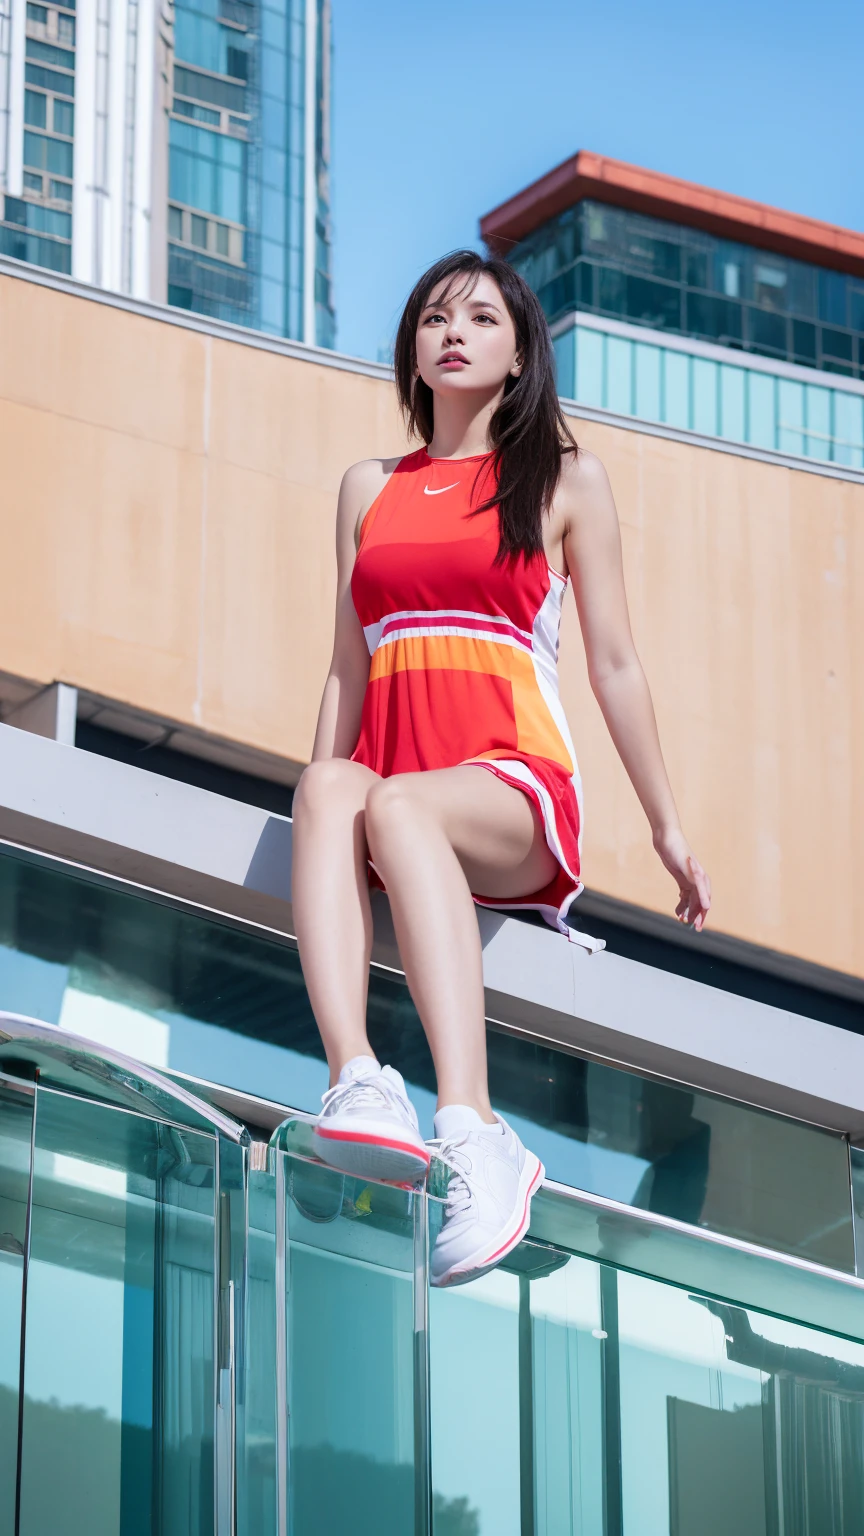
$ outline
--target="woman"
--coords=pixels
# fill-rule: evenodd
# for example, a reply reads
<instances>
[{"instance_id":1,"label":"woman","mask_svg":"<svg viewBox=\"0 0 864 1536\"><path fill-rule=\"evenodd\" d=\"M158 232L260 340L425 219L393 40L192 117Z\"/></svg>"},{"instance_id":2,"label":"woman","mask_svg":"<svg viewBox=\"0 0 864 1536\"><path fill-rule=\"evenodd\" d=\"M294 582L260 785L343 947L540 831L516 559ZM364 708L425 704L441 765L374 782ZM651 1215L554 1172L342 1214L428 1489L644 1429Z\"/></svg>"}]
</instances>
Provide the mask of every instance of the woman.
<instances>
[{"instance_id":1,"label":"woman","mask_svg":"<svg viewBox=\"0 0 864 1536\"><path fill-rule=\"evenodd\" d=\"M557 693L557 626L568 575L574 586L592 685L612 737L649 820L657 853L679 885L678 918L701 930L710 904L710 884L683 836L662 759L648 687L630 635L616 510L605 471L594 455L577 449L557 406L550 335L536 296L506 263L462 250L436 263L414 287L398 329L395 362L397 392L410 429L426 446L400 460L371 459L351 467L342 480L337 513L338 589L333 657L322 699L312 761L301 778L294 804L293 910L304 976L329 1061L332 1082L314 1133L318 1154L331 1165L360 1176L413 1183L431 1160L399 1073L378 1063L366 1037L365 1015L372 932L368 878L386 886L409 988L430 1044L439 1087L433 1149L451 1168L444 1222L430 1262L434 1285L460 1283L501 1261L527 1231L531 1196L543 1179L543 1167L490 1105L487 1081L481 948L472 903L539 910L566 935L566 912L581 889L579 866L581 819L578 772Z\"/></svg>"}]
</instances>

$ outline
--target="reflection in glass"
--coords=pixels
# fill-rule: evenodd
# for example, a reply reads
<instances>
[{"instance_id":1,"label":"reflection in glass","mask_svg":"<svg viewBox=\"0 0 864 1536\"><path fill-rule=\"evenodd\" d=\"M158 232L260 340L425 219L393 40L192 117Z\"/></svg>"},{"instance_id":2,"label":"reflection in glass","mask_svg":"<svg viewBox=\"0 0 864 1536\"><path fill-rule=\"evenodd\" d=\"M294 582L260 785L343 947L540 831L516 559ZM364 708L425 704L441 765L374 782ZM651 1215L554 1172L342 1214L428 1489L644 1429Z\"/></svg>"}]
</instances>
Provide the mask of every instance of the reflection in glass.
<instances>
[{"instance_id":1,"label":"reflection in glass","mask_svg":"<svg viewBox=\"0 0 864 1536\"><path fill-rule=\"evenodd\" d=\"M854 1536L864 1504L864 1345L528 1242L502 1270L455 1291L432 1296L431 1322L433 1479L436 1487L456 1492L475 1521L464 1529L503 1536L594 1536L791 1536ZM436 1536L450 1529L437 1522Z\"/></svg>"},{"instance_id":2,"label":"reflection in glass","mask_svg":"<svg viewBox=\"0 0 864 1536\"><path fill-rule=\"evenodd\" d=\"M645 324L793 360L798 357L824 369L854 368L854 337L864 334L864 299L854 277L708 234L703 231L625 209L599 205L586 198L538 228L516 244L507 256L538 294L548 320L554 322L576 308L627 318ZM728 301L743 300L758 307L760 312L810 323L815 336L821 333L821 345L801 349L784 324L770 330L755 320L744 330L740 305ZM819 322L833 328L843 341L835 342Z\"/></svg>"},{"instance_id":3,"label":"reflection in glass","mask_svg":"<svg viewBox=\"0 0 864 1536\"><path fill-rule=\"evenodd\" d=\"M214 1139L40 1088L38 1102L25 1350L21 1533L63 1531L64 1536L193 1536L213 1531L213 1407Z\"/></svg>"},{"instance_id":4,"label":"reflection in glass","mask_svg":"<svg viewBox=\"0 0 864 1536\"><path fill-rule=\"evenodd\" d=\"M415 1414L423 1415L425 1404L415 1402L414 1339L414 1267L415 1223L424 1219L422 1197L393 1187L364 1183L280 1152L286 1207L287 1259L287 1339L289 1427L289 1528L293 1536L320 1536L321 1532L351 1531L353 1536L403 1536L415 1526Z\"/></svg>"},{"instance_id":5,"label":"reflection in glass","mask_svg":"<svg viewBox=\"0 0 864 1536\"><path fill-rule=\"evenodd\" d=\"M314 1112L329 1081L322 1048L293 947L40 865L0 854L0 983L18 1008L157 1064ZM492 1099L544 1162L550 1179L850 1271L853 1263L847 1153L842 1138L741 1104L584 1060L493 1028L487 1034ZM431 1135L435 1085L431 1056L408 990L398 976L372 971L368 1013L370 1036L378 1054L404 1073L426 1135Z\"/></svg>"}]
</instances>

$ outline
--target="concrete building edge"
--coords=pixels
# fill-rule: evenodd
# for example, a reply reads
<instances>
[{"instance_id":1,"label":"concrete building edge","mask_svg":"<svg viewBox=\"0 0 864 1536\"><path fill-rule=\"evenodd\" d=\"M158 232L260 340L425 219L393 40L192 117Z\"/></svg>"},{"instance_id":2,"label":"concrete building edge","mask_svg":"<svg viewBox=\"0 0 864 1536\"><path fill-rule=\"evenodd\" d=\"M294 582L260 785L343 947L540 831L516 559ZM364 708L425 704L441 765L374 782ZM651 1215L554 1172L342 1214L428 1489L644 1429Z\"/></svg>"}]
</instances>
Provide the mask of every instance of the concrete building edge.
<instances>
[{"instance_id":1,"label":"concrete building edge","mask_svg":"<svg viewBox=\"0 0 864 1536\"><path fill-rule=\"evenodd\" d=\"M0 259L0 275L41 286L225 341L386 381L393 380L392 368L315 346L279 338L154 303L103 290L73 278L64 278L6 256ZM692 431L621 414L562 398L561 403L565 415L651 436L824 477L864 484L864 470L704 435Z\"/></svg>"},{"instance_id":2,"label":"concrete building edge","mask_svg":"<svg viewBox=\"0 0 864 1536\"><path fill-rule=\"evenodd\" d=\"M546 1006L536 999L486 986L486 1010L491 1027L592 1061L704 1091L858 1140L864 1138L864 1107L814 1094L782 1082L774 1082L730 1064L698 1056L598 1021ZM122 888L140 897L190 909L203 917L241 927L295 948L291 907L287 900L155 857L82 832L0 807L0 845L40 862L47 859L106 886ZM381 896L376 904L376 940L373 950L373 966L405 980L394 947L386 900ZM480 913L481 928L487 919L524 928L516 919L502 919L496 914ZM628 969L636 964L616 957Z\"/></svg>"}]
</instances>

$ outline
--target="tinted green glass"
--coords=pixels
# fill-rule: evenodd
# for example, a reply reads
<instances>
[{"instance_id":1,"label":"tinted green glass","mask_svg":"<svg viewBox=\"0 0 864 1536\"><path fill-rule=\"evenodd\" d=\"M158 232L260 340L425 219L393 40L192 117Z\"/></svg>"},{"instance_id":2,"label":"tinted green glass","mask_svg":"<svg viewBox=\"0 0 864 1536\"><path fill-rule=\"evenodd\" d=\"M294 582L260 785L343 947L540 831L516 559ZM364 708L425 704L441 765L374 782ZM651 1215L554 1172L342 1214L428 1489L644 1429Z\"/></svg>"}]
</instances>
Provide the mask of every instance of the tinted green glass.
<instances>
[{"instance_id":1,"label":"tinted green glass","mask_svg":"<svg viewBox=\"0 0 864 1536\"><path fill-rule=\"evenodd\" d=\"M425 1413L421 1379L415 1383L415 1223L424 1219L424 1198L410 1192L342 1177L333 1171L279 1152L286 1204L287 1264L287 1396L289 1413L288 1496L291 1536L320 1536L321 1532L351 1531L353 1536L403 1536L415 1530L415 1459Z\"/></svg>"},{"instance_id":2,"label":"tinted green glass","mask_svg":"<svg viewBox=\"0 0 864 1536\"><path fill-rule=\"evenodd\" d=\"M432 1454L435 1491L459 1513L454 1525L445 1516L435 1523L436 1536L458 1531L515 1536L693 1536L777 1536L782 1533L854 1536L864 1507L864 1346L739 1305L527 1242L497 1271L453 1292L433 1293L431 1301Z\"/></svg>"},{"instance_id":3,"label":"tinted green glass","mask_svg":"<svg viewBox=\"0 0 864 1536\"><path fill-rule=\"evenodd\" d=\"M767 1251L714 1239L668 1221L646 1222L625 1207L619 1209L577 1194L566 1197L544 1188L532 1203L530 1235L533 1240L554 1243L582 1256L607 1259L614 1264L655 1278L709 1292L736 1303L755 1306L859 1341L864 1335L864 1288L859 1280L832 1272L780 1261Z\"/></svg>"},{"instance_id":4,"label":"tinted green glass","mask_svg":"<svg viewBox=\"0 0 864 1536\"><path fill-rule=\"evenodd\" d=\"M864 329L864 311L855 278L635 212L582 200L519 241L507 256L535 290L550 322L576 306L775 356L806 361L829 371L858 371L853 335L838 343L828 332L820 347L799 346L785 325L787 316L849 329L860 337ZM574 282L576 271L589 253L598 279L596 286ZM741 299L759 306L759 314L744 326L741 307L727 301ZM675 299L661 299L662 286L653 280L664 279L675 290ZM766 312L785 322L779 329L758 318ZM813 324L814 338L822 328Z\"/></svg>"},{"instance_id":5,"label":"tinted green glass","mask_svg":"<svg viewBox=\"0 0 864 1536\"><path fill-rule=\"evenodd\" d=\"M20 1536L63 1530L65 1536L205 1536L212 1536L214 1515L214 1139L40 1088L38 1097L25 1352Z\"/></svg>"},{"instance_id":6,"label":"tinted green glass","mask_svg":"<svg viewBox=\"0 0 864 1536\"><path fill-rule=\"evenodd\" d=\"M0 1536L14 1536L17 1468L23 1279L27 1236L27 1210L30 1175L32 1125L34 1098L32 1090L20 1089L0 1079Z\"/></svg>"},{"instance_id":7,"label":"tinted green glass","mask_svg":"<svg viewBox=\"0 0 864 1536\"><path fill-rule=\"evenodd\" d=\"M161 1066L215 1080L310 1112L317 1110L329 1076L294 948L30 862L0 855L0 994L6 1007L48 1019ZM744 1105L606 1067L490 1028L488 1048L492 1100L543 1160L551 1179L847 1270L854 1266L847 1152L843 1139ZM369 1035L381 1059L391 1061L406 1077L425 1135L431 1135L435 1085L431 1056L407 989L398 978L373 970L368 1007ZM584 348L603 337L580 331L577 376L582 377ZM689 360L670 353L663 378L667 409L673 382L668 364ZM630 374L622 370L622 402L631 389ZM773 379L762 378L768 389L773 410ZM754 418L759 404L753 394L749 407Z\"/></svg>"}]
</instances>

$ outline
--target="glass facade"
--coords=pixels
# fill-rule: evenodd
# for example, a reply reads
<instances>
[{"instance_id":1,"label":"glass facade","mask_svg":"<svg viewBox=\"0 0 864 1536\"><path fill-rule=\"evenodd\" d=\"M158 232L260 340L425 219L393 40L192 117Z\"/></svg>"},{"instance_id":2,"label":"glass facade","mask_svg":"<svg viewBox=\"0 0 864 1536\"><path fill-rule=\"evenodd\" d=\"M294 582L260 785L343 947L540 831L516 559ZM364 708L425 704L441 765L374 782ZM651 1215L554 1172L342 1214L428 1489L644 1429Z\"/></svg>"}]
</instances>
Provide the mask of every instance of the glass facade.
<instances>
[{"instance_id":1,"label":"glass facade","mask_svg":"<svg viewBox=\"0 0 864 1536\"><path fill-rule=\"evenodd\" d=\"M76 20L74 0L67 4L36 4L29 0L26 6L25 79L23 149L23 186L21 196L1 195L2 217L0 224L0 253L62 273L71 273L72 197L76 39Z\"/></svg>"},{"instance_id":2,"label":"glass facade","mask_svg":"<svg viewBox=\"0 0 864 1536\"><path fill-rule=\"evenodd\" d=\"M169 303L278 335L333 345L335 328L330 287L329 158L329 6L320 5L315 37L306 36L306 0L181 0L175 11L175 55L169 153ZM315 155L315 335L305 336L305 248L308 235L306 153ZM314 48L317 63L314 144L307 146L306 48Z\"/></svg>"},{"instance_id":3,"label":"glass facade","mask_svg":"<svg viewBox=\"0 0 864 1536\"><path fill-rule=\"evenodd\" d=\"M742 357L727 363L680 345L674 347L628 336L625 328L604 330L602 322L574 319L573 324L556 332L555 341L559 394L579 403L757 447L859 469L864 468L864 387L815 382L748 365Z\"/></svg>"},{"instance_id":4,"label":"glass facade","mask_svg":"<svg viewBox=\"0 0 864 1536\"><path fill-rule=\"evenodd\" d=\"M0 1007L39 1019L131 1054L162 1069L187 1074L315 1113L327 1083L327 1070L294 947L75 875L41 860L0 854ZM585 1060L491 1027L488 1036L492 1099L544 1161L550 1179L650 1213L803 1257L849 1274L855 1269L855 1237L848 1143L840 1136L710 1094ZM379 1053L404 1074L425 1135L432 1135L434 1075L428 1047L406 986L388 973L373 971L369 1004L370 1035Z\"/></svg>"},{"instance_id":5,"label":"glass facade","mask_svg":"<svg viewBox=\"0 0 864 1536\"><path fill-rule=\"evenodd\" d=\"M864 377L864 276L856 277L723 239L692 228L585 199L537 229L513 247L508 258L538 293L550 323L573 310L583 310L851 377Z\"/></svg>"}]
</instances>

